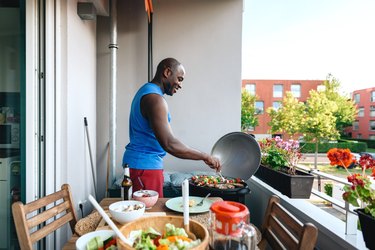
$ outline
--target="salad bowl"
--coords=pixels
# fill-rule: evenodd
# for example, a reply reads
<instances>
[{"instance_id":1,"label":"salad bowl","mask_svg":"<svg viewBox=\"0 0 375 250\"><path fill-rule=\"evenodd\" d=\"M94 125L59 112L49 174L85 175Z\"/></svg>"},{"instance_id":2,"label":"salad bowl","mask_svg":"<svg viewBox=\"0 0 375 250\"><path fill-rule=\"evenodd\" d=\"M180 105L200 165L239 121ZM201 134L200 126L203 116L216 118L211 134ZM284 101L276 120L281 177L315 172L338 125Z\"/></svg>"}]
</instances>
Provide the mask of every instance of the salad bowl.
<instances>
[{"instance_id":1,"label":"salad bowl","mask_svg":"<svg viewBox=\"0 0 375 250\"><path fill-rule=\"evenodd\" d=\"M121 227L120 230L123 235L128 238L131 233L138 230L148 230L152 228L156 231L161 233L161 234L165 231L165 227L168 223L173 225L179 230L184 228L184 221L182 216L156 216L152 217L144 217L128 223ZM190 220L189 224L190 226L190 232L194 233L197 239L200 239L200 244L189 249L194 250L204 250L208 247L209 239L209 234L206 228L200 223L194 220ZM118 239L117 245L119 250L130 250L135 248L125 243Z\"/></svg>"}]
</instances>

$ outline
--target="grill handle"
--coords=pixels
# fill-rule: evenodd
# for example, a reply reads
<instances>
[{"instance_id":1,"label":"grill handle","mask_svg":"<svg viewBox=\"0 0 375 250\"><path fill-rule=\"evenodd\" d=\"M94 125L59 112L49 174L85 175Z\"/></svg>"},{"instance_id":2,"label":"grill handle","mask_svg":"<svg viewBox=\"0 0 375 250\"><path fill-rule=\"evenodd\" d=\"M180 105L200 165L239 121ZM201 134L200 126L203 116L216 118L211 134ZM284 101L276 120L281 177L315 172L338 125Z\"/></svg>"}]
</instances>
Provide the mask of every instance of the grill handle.
<instances>
[{"instance_id":1,"label":"grill handle","mask_svg":"<svg viewBox=\"0 0 375 250\"><path fill-rule=\"evenodd\" d=\"M246 194L250 193L251 189L250 191L249 187L243 187L245 188L241 188L241 189L237 191L237 194Z\"/></svg>"}]
</instances>

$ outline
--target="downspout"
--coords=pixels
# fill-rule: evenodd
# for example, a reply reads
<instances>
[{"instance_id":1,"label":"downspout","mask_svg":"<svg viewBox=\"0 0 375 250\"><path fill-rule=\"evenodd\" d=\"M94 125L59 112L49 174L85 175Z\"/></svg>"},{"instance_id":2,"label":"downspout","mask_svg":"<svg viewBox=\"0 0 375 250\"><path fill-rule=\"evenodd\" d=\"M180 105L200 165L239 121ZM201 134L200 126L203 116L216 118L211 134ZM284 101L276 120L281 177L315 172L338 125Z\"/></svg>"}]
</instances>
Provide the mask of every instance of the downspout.
<instances>
[{"instance_id":1,"label":"downspout","mask_svg":"<svg viewBox=\"0 0 375 250\"><path fill-rule=\"evenodd\" d=\"M117 51L118 47L117 40L117 0L110 0L110 42L109 46L110 52L110 91L109 104L110 102L109 111L109 117L110 121L109 134L110 158L110 165L111 169L109 179L112 184L115 178L116 162L116 109L117 100L116 102L117 84Z\"/></svg>"}]
</instances>

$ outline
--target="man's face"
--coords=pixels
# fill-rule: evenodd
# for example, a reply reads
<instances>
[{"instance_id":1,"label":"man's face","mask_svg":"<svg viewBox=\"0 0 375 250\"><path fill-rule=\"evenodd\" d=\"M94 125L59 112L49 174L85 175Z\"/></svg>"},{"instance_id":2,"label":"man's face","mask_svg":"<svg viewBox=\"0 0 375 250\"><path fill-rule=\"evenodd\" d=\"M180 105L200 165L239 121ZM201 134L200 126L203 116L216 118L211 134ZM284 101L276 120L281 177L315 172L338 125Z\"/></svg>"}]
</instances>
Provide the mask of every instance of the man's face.
<instances>
[{"instance_id":1,"label":"man's face","mask_svg":"<svg viewBox=\"0 0 375 250\"><path fill-rule=\"evenodd\" d=\"M172 96L173 94L177 92L178 89L182 88L182 81L184 80L185 70L183 66L181 65L180 64L174 72L173 69L169 68L166 69L166 81L164 86L165 92L165 94Z\"/></svg>"}]
</instances>

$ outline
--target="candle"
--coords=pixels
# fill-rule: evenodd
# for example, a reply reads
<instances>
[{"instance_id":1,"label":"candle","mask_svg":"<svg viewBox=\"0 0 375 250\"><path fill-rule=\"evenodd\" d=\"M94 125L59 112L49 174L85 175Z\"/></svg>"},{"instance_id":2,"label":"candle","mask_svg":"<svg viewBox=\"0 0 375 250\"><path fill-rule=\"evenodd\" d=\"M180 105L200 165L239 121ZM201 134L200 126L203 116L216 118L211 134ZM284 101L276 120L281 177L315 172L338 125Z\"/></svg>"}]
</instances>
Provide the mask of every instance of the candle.
<instances>
[{"instance_id":1,"label":"candle","mask_svg":"<svg viewBox=\"0 0 375 250\"><path fill-rule=\"evenodd\" d=\"M183 202L183 209L184 221L184 225L188 225L189 223L189 188L188 179L185 179L182 184L182 188Z\"/></svg>"}]
</instances>

